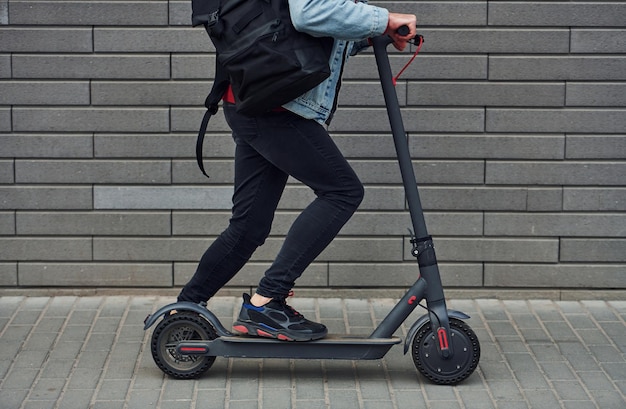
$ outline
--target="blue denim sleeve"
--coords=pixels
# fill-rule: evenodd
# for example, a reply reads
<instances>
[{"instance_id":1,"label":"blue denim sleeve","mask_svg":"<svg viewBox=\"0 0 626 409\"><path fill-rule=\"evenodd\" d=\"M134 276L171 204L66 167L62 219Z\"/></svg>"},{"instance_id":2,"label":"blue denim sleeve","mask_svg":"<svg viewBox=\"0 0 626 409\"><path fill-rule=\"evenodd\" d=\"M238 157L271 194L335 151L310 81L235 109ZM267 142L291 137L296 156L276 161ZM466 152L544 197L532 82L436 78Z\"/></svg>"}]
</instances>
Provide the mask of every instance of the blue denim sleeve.
<instances>
[{"instance_id":1,"label":"blue denim sleeve","mask_svg":"<svg viewBox=\"0 0 626 409\"><path fill-rule=\"evenodd\" d=\"M296 29L314 36L327 36L342 40L359 40L383 34L387 27L389 13L387 9L370 5L352 0L289 0L289 4L292 22Z\"/></svg>"}]
</instances>

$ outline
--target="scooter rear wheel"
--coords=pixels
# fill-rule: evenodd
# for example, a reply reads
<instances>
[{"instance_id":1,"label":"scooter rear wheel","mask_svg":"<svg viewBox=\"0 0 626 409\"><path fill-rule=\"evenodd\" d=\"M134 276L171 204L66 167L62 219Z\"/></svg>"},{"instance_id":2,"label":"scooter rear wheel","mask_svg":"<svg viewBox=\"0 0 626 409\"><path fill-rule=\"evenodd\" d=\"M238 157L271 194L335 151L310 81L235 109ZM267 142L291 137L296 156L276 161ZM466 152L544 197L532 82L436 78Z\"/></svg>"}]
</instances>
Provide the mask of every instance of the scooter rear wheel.
<instances>
[{"instance_id":1,"label":"scooter rear wheel","mask_svg":"<svg viewBox=\"0 0 626 409\"><path fill-rule=\"evenodd\" d=\"M472 329L462 321L454 318L450 318L450 340L454 353L453 358L445 359L440 356L437 347L437 338L435 333L432 329L430 321L422 325L418 330L413 340L412 347L412 356L417 370L428 379L437 384L448 385L454 385L464 380L472 374L477 367L480 357L480 347L478 339Z\"/></svg>"},{"instance_id":2,"label":"scooter rear wheel","mask_svg":"<svg viewBox=\"0 0 626 409\"><path fill-rule=\"evenodd\" d=\"M181 342L195 340L211 340L217 338L215 330L207 321L195 313L182 311L166 316L154 330L151 342L151 352L156 365L166 374L175 378L182 379L197 378L209 369L215 361L215 356L193 355L184 355L177 352L176 347Z\"/></svg>"}]
</instances>

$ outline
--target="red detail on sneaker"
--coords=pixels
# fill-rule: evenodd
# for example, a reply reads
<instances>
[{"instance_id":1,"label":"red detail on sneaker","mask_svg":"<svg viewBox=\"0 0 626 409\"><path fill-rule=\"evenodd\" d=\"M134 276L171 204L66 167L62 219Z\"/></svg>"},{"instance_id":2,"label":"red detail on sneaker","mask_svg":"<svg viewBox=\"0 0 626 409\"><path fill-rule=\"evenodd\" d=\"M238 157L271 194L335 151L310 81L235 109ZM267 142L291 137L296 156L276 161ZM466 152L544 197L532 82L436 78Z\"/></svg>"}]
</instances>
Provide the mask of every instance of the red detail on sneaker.
<instances>
[{"instance_id":1,"label":"red detail on sneaker","mask_svg":"<svg viewBox=\"0 0 626 409\"><path fill-rule=\"evenodd\" d=\"M275 337L271 334L262 330L258 329L257 330L257 335L265 337L273 338Z\"/></svg>"},{"instance_id":2,"label":"red detail on sneaker","mask_svg":"<svg viewBox=\"0 0 626 409\"><path fill-rule=\"evenodd\" d=\"M411 296L408 301L408 304L411 305L417 300L417 297L415 296Z\"/></svg>"},{"instance_id":3,"label":"red detail on sneaker","mask_svg":"<svg viewBox=\"0 0 626 409\"><path fill-rule=\"evenodd\" d=\"M288 336L282 334L278 334L277 338L280 340L287 341L293 341L293 339L288 337Z\"/></svg>"},{"instance_id":4,"label":"red detail on sneaker","mask_svg":"<svg viewBox=\"0 0 626 409\"><path fill-rule=\"evenodd\" d=\"M233 330L234 330L243 334L247 334L249 333L248 328L242 325L235 325L237 326L233 326Z\"/></svg>"}]
</instances>

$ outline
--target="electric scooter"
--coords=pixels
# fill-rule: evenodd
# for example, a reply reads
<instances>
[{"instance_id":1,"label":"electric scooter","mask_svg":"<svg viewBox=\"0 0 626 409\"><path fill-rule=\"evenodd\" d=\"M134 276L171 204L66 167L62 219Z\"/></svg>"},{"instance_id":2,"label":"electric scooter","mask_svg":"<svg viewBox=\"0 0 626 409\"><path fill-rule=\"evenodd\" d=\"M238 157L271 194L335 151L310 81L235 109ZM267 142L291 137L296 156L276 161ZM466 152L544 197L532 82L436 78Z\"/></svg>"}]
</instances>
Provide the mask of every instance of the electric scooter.
<instances>
[{"instance_id":1,"label":"electric scooter","mask_svg":"<svg viewBox=\"0 0 626 409\"><path fill-rule=\"evenodd\" d=\"M235 334L226 329L215 315L207 309L205 303L178 302L164 306L145 319L145 331L162 318L151 336L151 352L156 365L165 373L174 378L187 379L199 377L212 366L217 356L228 357L304 359L374 360L382 358L393 346L402 343L401 339L393 335L419 304L428 311L409 328L404 344L404 355L410 350L415 367L421 374L434 383L452 385L461 382L473 373L480 359L480 344L473 330L463 321L471 317L462 312L447 309L432 238L427 231L388 56L387 47L393 42L389 36L384 35L371 39L381 82L413 228L411 233L412 255L417 258L419 273L417 280L369 336L362 336L330 334L323 339L305 342L292 342ZM424 38L418 34L412 42L422 42ZM422 300L426 300L426 307L420 304Z\"/></svg>"}]
</instances>

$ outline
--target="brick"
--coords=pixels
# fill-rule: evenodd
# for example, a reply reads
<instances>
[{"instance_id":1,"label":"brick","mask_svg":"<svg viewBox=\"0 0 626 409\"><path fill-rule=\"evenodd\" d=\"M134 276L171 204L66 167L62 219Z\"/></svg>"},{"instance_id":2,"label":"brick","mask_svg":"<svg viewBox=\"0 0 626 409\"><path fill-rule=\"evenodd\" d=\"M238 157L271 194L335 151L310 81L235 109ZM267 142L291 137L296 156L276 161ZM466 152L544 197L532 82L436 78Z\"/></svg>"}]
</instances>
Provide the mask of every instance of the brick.
<instances>
[{"instance_id":1,"label":"brick","mask_svg":"<svg viewBox=\"0 0 626 409\"><path fill-rule=\"evenodd\" d=\"M626 19L626 4L622 3L596 2L552 2L530 1L521 2L499 1L491 1L489 5L488 14L489 25L528 26L621 26Z\"/></svg>"},{"instance_id":2,"label":"brick","mask_svg":"<svg viewBox=\"0 0 626 409\"><path fill-rule=\"evenodd\" d=\"M435 247L438 258L442 261L464 261L490 262L553 263L558 262L558 253L559 245L558 240L551 239L501 238L486 238L435 238Z\"/></svg>"},{"instance_id":3,"label":"brick","mask_svg":"<svg viewBox=\"0 0 626 409\"><path fill-rule=\"evenodd\" d=\"M570 30L564 29L546 29L540 28L529 30L502 28L482 28L430 28L418 29L418 33L422 34L425 38L422 50L429 52L444 53L464 53L468 54L477 53L494 54L498 53L517 54L527 53L531 54L550 53L569 53ZM422 18L418 12L418 25L422 26ZM532 36L532 41L520 40L526 36Z\"/></svg>"},{"instance_id":4,"label":"brick","mask_svg":"<svg viewBox=\"0 0 626 409\"><path fill-rule=\"evenodd\" d=\"M193 187L175 186L153 187L141 186L133 187L111 186L95 186L94 191L94 209L101 209L218 209L231 209L232 187Z\"/></svg>"},{"instance_id":5,"label":"brick","mask_svg":"<svg viewBox=\"0 0 626 409\"><path fill-rule=\"evenodd\" d=\"M571 53L626 53L626 30L622 29L602 29L598 28L588 29L581 29L573 28L571 31Z\"/></svg>"},{"instance_id":6,"label":"brick","mask_svg":"<svg viewBox=\"0 0 626 409\"><path fill-rule=\"evenodd\" d=\"M14 175L15 175L14 166L14 161L10 160L0 160L0 183L5 184L11 184L15 182Z\"/></svg>"},{"instance_id":7,"label":"brick","mask_svg":"<svg viewBox=\"0 0 626 409\"><path fill-rule=\"evenodd\" d=\"M70 1L57 1L53 2L41 1L11 1L10 16L10 22L14 25L30 24L35 25L138 25L167 25L168 10L166 1L136 1L130 2L108 1L91 1L83 3Z\"/></svg>"},{"instance_id":8,"label":"brick","mask_svg":"<svg viewBox=\"0 0 626 409\"><path fill-rule=\"evenodd\" d=\"M172 286L172 268L171 263L157 264L153 263L145 264L129 264L117 263L113 264L85 263L20 263L19 274L20 285L27 286L41 286L54 287L63 286L80 287L84 286L115 287L143 287L148 286L157 287Z\"/></svg>"},{"instance_id":9,"label":"brick","mask_svg":"<svg viewBox=\"0 0 626 409\"><path fill-rule=\"evenodd\" d=\"M0 260L7 261L34 261L49 260L54 261L59 260L68 261L72 260L75 261L90 260L92 251L91 239L87 238L63 238L59 237L45 238L11 237L11 238L0 237Z\"/></svg>"},{"instance_id":10,"label":"brick","mask_svg":"<svg viewBox=\"0 0 626 409\"><path fill-rule=\"evenodd\" d=\"M422 55L403 73L401 79L406 80L437 79L453 79L457 80L464 79L468 80L487 79L488 67L488 56L472 56ZM351 58L345 68L344 78L348 80L365 79L378 79L378 74L374 57L366 54ZM407 56L396 56L390 55L390 61L392 72L397 73L409 61Z\"/></svg>"},{"instance_id":11,"label":"brick","mask_svg":"<svg viewBox=\"0 0 626 409\"><path fill-rule=\"evenodd\" d=\"M206 111L206 108L185 108L173 107L171 110L171 131L176 132L198 132L203 116ZM208 132L220 132L218 133L231 132L225 120L222 109L217 114L212 116L208 128ZM205 138L206 144L210 143L210 138Z\"/></svg>"},{"instance_id":12,"label":"brick","mask_svg":"<svg viewBox=\"0 0 626 409\"><path fill-rule=\"evenodd\" d=\"M171 166L169 161L147 160L125 160L121 161L109 160L16 160L16 183L60 183L71 184L75 183L82 184L88 183L95 184L117 184L121 183L140 184L158 184L171 183Z\"/></svg>"},{"instance_id":13,"label":"brick","mask_svg":"<svg viewBox=\"0 0 626 409\"><path fill-rule=\"evenodd\" d=\"M17 54L12 57L12 72L14 78L84 79L168 79L170 75L170 56L165 54L143 55L114 55L106 54L102 55L96 54L79 55L45 54Z\"/></svg>"},{"instance_id":14,"label":"brick","mask_svg":"<svg viewBox=\"0 0 626 409\"><path fill-rule=\"evenodd\" d=\"M420 109L405 109L402 114L404 121L405 130L409 132L482 132L484 128L484 110L467 108L450 109L436 108L424 108ZM341 108L337 111L330 128L331 132L352 131L361 132L363 131L374 132L389 131L389 124L387 114L384 109L369 109Z\"/></svg>"},{"instance_id":15,"label":"brick","mask_svg":"<svg viewBox=\"0 0 626 409\"><path fill-rule=\"evenodd\" d=\"M94 131L99 132L107 131L116 132L161 132L169 130L169 110L165 108L136 108L125 110L116 108L13 108L14 131L36 132L40 131L55 132L67 131L74 132Z\"/></svg>"},{"instance_id":16,"label":"brick","mask_svg":"<svg viewBox=\"0 0 626 409\"><path fill-rule=\"evenodd\" d=\"M10 132L11 130L12 125L11 120L11 109L9 108L0 108L0 132Z\"/></svg>"},{"instance_id":17,"label":"brick","mask_svg":"<svg viewBox=\"0 0 626 409\"><path fill-rule=\"evenodd\" d=\"M133 158L176 158L180 157L190 158L195 156L195 146L197 134L165 133L135 134L120 134L98 133L94 137L94 153L97 158L122 158L126 157ZM207 134L203 154L205 159L214 158L233 157L235 148L231 134ZM175 183L177 173L176 168L180 166L180 162L174 161L172 170ZM188 163L195 166L194 173L200 173L195 160ZM202 176L200 180L206 184L206 177Z\"/></svg>"},{"instance_id":18,"label":"brick","mask_svg":"<svg viewBox=\"0 0 626 409\"><path fill-rule=\"evenodd\" d=\"M376 82L368 82L362 81L356 82L352 81L348 82L347 81L342 84L341 91L339 95L339 106L359 105L362 106L384 106L384 99L380 83ZM398 100L401 106L406 106L406 87L396 87L396 91L398 96Z\"/></svg>"},{"instance_id":19,"label":"brick","mask_svg":"<svg viewBox=\"0 0 626 409\"><path fill-rule=\"evenodd\" d=\"M39 186L0 186L0 209L14 209L27 210L50 209L92 209L92 188L83 186L71 187Z\"/></svg>"},{"instance_id":20,"label":"brick","mask_svg":"<svg viewBox=\"0 0 626 409\"><path fill-rule=\"evenodd\" d=\"M626 127L626 110L612 109L577 109L555 110L550 109L538 110L524 110L487 108L486 128L487 132L516 132L520 131L529 132L561 132L584 133L618 133Z\"/></svg>"},{"instance_id":21,"label":"brick","mask_svg":"<svg viewBox=\"0 0 626 409\"><path fill-rule=\"evenodd\" d=\"M191 26L191 14L192 12L191 3L187 1L179 1L169 0L169 25L172 26Z\"/></svg>"},{"instance_id":22,"label":"brick","mask_svg":"<svg viewBox=\"0 0 626 409\"><path fill-rule=\"evenodd\" d=\"M173 81L151 82L132 82L128 81L120 82L103 82L93 81L91 87L92 103L95 105L179 105L202 106L207 95L206 91L212 85L208 82L193 82L189 81L179 82Z\"/></svg>"},{"instance_id":23,"label":"brick","mask_svg":"<svg viewBox=\"0 0 626 409\"><path fill-rule=\"evenodd\" d=\"M626 189L622 188L565 188L563 196L563 210L568 211L622 211L626 210Z\"/></svg>"},{"instance_id":24,"label":"brick","mask_svg":"<svg viewBox=\"0 0 626 409\"><path fill-rule=\"evenodd\" d=\"M488 161L486 168L486 184L563 185L591 185L606 186L623 184L623 176L626 171L626 165L622 162L510 162Z\"/></svg>"},{"instance_id":25,"label":"brick","mask_svg":"<svg viewBox=\"0 0 626 409\"><path fill-rule=\"evenodd\" d=\"M565 98L565 84L551 83L512 83L491 81L487 83L483 82L421 82L408 84L408 105L461 106L503 106L562 106Z\"/></svg>"},{"instance_id":26,"label":"brick","mask_svg":"<svg viewBox=\"0 0 626 409\"><path fill-rule=\"evenodd\" d=\"M40 52L44 53L65 52L93 52L93 47L92 28L86 28L73 27L61 28L33 27L2 27L0 30L0 36L3 40L0 46L0 52Z\"/></svg>"},{"instance_id":27,"label":"brick","mask_svg":"<svg viewBox=\"0 0 626 409\"><path fill-rule=\"evenodd\" d=\"M5 25L9 24L8 23L8 0L3 0L0 4L0 24Z\"/></svg>"},{"instance_id":28,"label":"brick","mask_svg":"<svg viewBox=\"0 0 626 409\"><path fill-rule=\"evenodd\" d=\"M201 53L215 51L209 38L204 29L168 27L158 28L124 28L117 27L113 28L94 28L94 51L99 52L195 52Z\"/></svg>"},{"instance_id":29,"label":"brick","mask_svg":"<svg viewBox=\"0 0 626 409\"><path fill-rule=\"evenodd\" d=\"M516 265L512 264L485 264L485 285L496 287L525 287L586 288L624 288L625 284L623 274L625 266L592 264L584 265L580 264L570 265L542 264Z\"/></svg>"},{"instance_id":30,"label":"brick","mask_svg":"<svg viewBox=\"0 0 626 409\"><path fill-rule=\"evenodd\" d=\"M172 79L197 79L204 80L213 79L215 76L215 55L199 54L173 54L171 57L171 75ZM206 88L205 93L208 95L210 88Z\"/></svg>"},{"instance_id":31,"label":"brick","mask_svg":"<svg viewBox=\"0 0 626 409\"><path fill-rule=\"evenodd\" d=\"M89 158L93 156L93 138L91 134L27 134L21 133L19 134L0 134L0 144L3 148L0 152L0 157L6 157L17 158L24 157L33 158L37 157L50 158L60 157L61 158Z\"/></svg>"},{"instance_id":32,"label":"brick","mask_svg":"<svg viewBox=\"0 0 626 409\"><path fill-rule=\"evenodd\" d=\"M398 261L402 260L402 240L395 238L360 238L356 239L348 238L336 238L322 253L317 259L317 261L353 261L357 262L364 261ZM269 252L268 255L272 261L277 251ZM282 244L282 240L278 240L278 244Z\"/></svg>"},{"instance_id":33,"label":"brick","mask_svg":"<svg viewBox=\"0 0 626 409\"><path fill-rule=\"evenodd\" d=\"M89 105L89 84L85 82L31 81L0 81L0 104L9 105Z\"/></svg>"},{"instance_id":34,"label":"brick","mask_svg":"<svg viewBox=\"0 0 626 409\"><path fill-rule=\"evenodd\" d=\"M17 232L21 235L96 235L101 236L105 235L124 236L130 235L145 236L158 235L165 236L171 234L171 218L169 212L151 212L147 213L135 212L18 212L16 219Z\"/></svg>"},{"instance_id":35,"label":"brick","mask_svg":"<svg viewBox=\"0 0 626 409\"><path fill-rule=\"evenodd\" d=\"M626 262L626 239L567 239L561 239L560 261L564 262L577 262L622 263ZM626 228L626 221L621 225Z\"/></svg>"},{"instance_id":36,"label":"brick","mask_svg":"<svg viewBox=\"0 0 626 409\"><path fill-rule=\"evenodd\" d=\"M394 235L407 234L407 228L414 230L410 218L408 214L398 214L394 213L390 216L385 213L375 212L357 212L340 232L341 235L350 235L354 234L365 235L377 234L388 235ZM449 212L429 212L424 215L428 227L429 233L437 235L447 235L470 236L482 234L482 213L461 212L457 213Z\"/></svg>"},{"instance_id":37,"label":"brick","mask_svg":"<svg viewBox=\"0 0 626 409\"><path fill-rule=\"evenodd\" d=\"M249 262L228 282L227 286L232 287L242 287L246 286L255 287L259 284L259 280L263 277L264 272L271 266L271 263ZM326 287L329 285L328 280L328 268L326 263L314 263L309 266L298 280L298 286L305 287ZM189 281L195 272L198 263L175 263L174 270L174 286L183 286Z\"/></svg>"},{"instance_id":38,"label":"brick","mask_svg":"<svg viewBox=\"0 0 626 409\"><path fill-rule=\"evenodd\" d=\"M617 107L626 106L626 83L578 83L570 82L567 84L566 101L566 106L598 106Z\"/></svg>"},{"instance_id":39,"label":"brick","mask_svg":"<svg viewBox=\"0 0 626 409\"><path fill-rule=\"evenodd\" d=\"M559 211L563 209L563 188L529 188L527 194L527 211Z\"/></svg>"},{"instance_id":40,"label":"brick","mask_svg":"<svg viewBox=\"0 0 626 409\"><path fill-rule=\"evenodd\" d=\"M8 287L9 286L17 286L18 282L17 277L17 263L0 263L0 286Z\"/></svg>"},{"instance_id":41,"label":"brick","mask_svg":"<svg viewBox=\"0 0 626 409\"><path fill-rule=\"evenodd\" d=\"M11 76L11 55L9 54L0 54L0 78L10 78Z\"/></svg>"},{"instance_id":42,"label":"brick","mask_svg":"<svg viewBox=\"0 0 626 409\"><path fill-rule=\"evenodd\" d=\"M335 287L405 287L413 285L419 276L419 268L416 262L411 263L391 264L376 263L372 264L330 263L329 268L329 285ZM443 284L447 287L474 287L482 285L482 266L478 264L440 264L439 268Z\"/></svg>"},{"instance_id":43,"label":"brick","mask_svg":"<svg viewBox=\"0 0 626 409\"><path fill-rule=\"evenodd\" d=\"M421 193L422 205L424 209L433 210L522 210L526 209L527 203L527 190L522 188L497 188L469 187L465 188L449 187L426 187L421 189Z\"/></svg>"},{"instance_id":44,"label":"brick","mask_svg":"<svg viewBox=\"0 0 626 409\"><path fill-rule=\"evenodd\" d=\"M493 158L502 159L506 158L517 159L563 159L565 149L565 137L561 135L555 135L491 134L480 135L464 134L438 135L418 134L411 134L409 138L409 147L414 158L461 158L465 159L476 158ZM386 136L388 144L391 136ZM380 152L375 149L371 152ZM365 146L370 143L367 141Z\"/></svg>"},{"instance_id":45,"label":"brick","mask_svg":"<svg viewBox=\"0 0 626 409\"><path fill-rule=\"evenodd\" d=\"M377 159L384 158L396 158L396 152L391 134L348 133L332 133L331 136L343 154L348 158L354 158L358 159L371 158Z\"/></svg>"},{"instance_id":46,"label":"brick","mask_svg":"<svg viewBox=\"0 0 626 409\"><path fill-rule=\"evenodd\" d=\"M485 235L494 236L548 236L571 237L623 237L624 219L621 214L596 214L574 213L537 213L533 214L527 213L486 213L485 218Z\"/></svg>"},{"instance_id":47,"label":"brick","mask_svg":"<svg viewBox=\"0 0 626 409\"><path fill-rule=\"evenodd\" d=\"M442 25L460 25L469 26L473 25L482 26L486 25L487 9L487 5L482 2L476 2L456 1L452 2L430 1L421 1L417 3L403 1L401 2L389 2L380 0L370 2L371 4L387 8L395 12L414 14L418 16L419 24L423 26Z\"/></svg>"},{"instance_id":48,"label":"brick","mask_svg":"<svg viewBox=\"0 0 626 409\"><path fill-rule=\"evenodd\" d=\"M16 231L15 212L9 212L3 211L5 212L0 212L0 235L14 235Z\"/></svg>"},{"instance_id":49,"label":"brick","mask_svg":"<svg viewBox=\"0 0 626 409\"><path fill-rule=\"evenodd\" d=\"M490 56L489 61L489 80L545 80L549 81L564 80L626 80L626 57L618 56L512 56Z\"/></svg>"},{"instance_id":50,"label":"brick","mask_svg":"<svg viewBox=\"0 0 626 409\"><path fill-rule=\"evenodd\" d=\"M624 158L626 150L626 139L621 135L568 135L566 139L566 158L571 159L593 159Z\"/></svg>"},{"instance_id":51,"label":"brick","mask_svg":"<svg viewBox=\"0 0 626 409\"><path fill-rule=\"evenodd\" d=\"M429 184L433 183L442 184L472 184L481 183L484 179L484 163L481 161L431 161L414 161L414 171L419 184ZM401 183L402 181L398 165L396 161L364 161L352 160L351 165L364 183Z\"/></svg>"}]
</instances>

